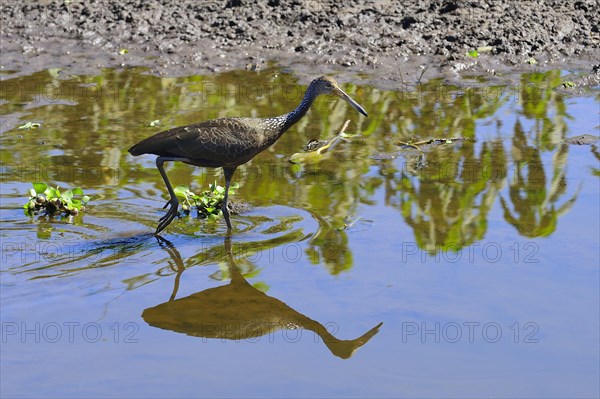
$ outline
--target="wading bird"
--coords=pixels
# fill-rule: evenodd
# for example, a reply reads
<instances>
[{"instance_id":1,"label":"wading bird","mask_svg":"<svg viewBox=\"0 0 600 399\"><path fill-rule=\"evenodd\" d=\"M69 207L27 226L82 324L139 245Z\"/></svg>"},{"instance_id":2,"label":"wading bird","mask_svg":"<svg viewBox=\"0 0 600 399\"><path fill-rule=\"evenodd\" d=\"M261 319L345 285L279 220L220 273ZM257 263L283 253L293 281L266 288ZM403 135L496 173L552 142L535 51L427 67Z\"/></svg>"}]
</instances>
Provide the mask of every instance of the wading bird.
<instances>
[{"instance_id":1,"label":"wading bird","mask_svg":"<svg viewBox=\"0 0 600 399\"><path fill-rule=\"evenodd\" d=\"M133 155L152 154L157 155L156 164L171 198L162 209L170 207L165 215L160 218L155 234L159 233L170 224L177 214L179 203L163 167L165 161L177 161L192 165L204 167L223 167L226 185L222 210L229 232L232 228L227 207L227 200L231 179L237 167L249 161L261 152L276 142L286 130L303 117L315 99L322 94L334 94L345 100L360 113L367 117L366 111L340 88L337 82L332 77L322 76L311 82L300 104L291 112L277 117L265 118L222 118L175 128L161 132L140 142L128 150Z\"/></svg>"}]
</instances>

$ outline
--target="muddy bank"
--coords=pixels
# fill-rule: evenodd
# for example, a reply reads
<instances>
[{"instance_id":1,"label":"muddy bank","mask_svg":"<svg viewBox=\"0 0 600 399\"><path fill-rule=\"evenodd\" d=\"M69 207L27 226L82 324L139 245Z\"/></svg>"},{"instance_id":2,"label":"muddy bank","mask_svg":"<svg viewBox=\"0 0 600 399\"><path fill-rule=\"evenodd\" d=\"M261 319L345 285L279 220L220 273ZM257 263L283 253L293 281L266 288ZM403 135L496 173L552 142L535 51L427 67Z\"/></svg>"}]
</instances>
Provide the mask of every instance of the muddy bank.
<instances>
[{"instance_id":1,"label":"muddy bank","mask_svg":"<svg viewBox=\"0 0 600 399\"><path fill-rule=\"evenodd\" d=\"M271 60L290 68L304 80L321 73L339 73L345 79L362 80L379 86L406 84L441 76L451 81L460 80L461 76L484 75L497 79L508 72L561 68L579 70L585 73L574 80L575 86L599 85L598 68L593 68L600 58L600 20L597 0L557 1L436 0L432 1L414 0L401 2L358 0L343 5L327 0L294 0L163 1L159 2L125 1L51 1L42 3L3 1L0 6L0 33L3 69L27 72L53 67L67 67L70 72L80 73L100 67L129 66L148 66L153 73L168 75L197 74L242 68L259 69ZM466 53L478 49L477 58Z\"/></svg>"}]
</instances>

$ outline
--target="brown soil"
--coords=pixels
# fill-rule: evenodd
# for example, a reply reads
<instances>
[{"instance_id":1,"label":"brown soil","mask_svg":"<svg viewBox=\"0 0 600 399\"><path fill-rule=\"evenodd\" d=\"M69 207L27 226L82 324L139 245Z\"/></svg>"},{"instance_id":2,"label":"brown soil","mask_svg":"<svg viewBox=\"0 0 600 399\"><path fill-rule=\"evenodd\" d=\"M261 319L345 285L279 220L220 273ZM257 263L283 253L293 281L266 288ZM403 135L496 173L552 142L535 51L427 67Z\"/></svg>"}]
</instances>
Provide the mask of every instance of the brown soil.
<instances>
[{"instance_id":1,"label":"brown soil","mask_svg":"<svg viewBox=\"0 0 600 399\"><path fill-rule=\"evenodd\" d=\"M597 0L560 1L436 0L385 1L363 0L344 2L325 0L309 0L147 1L51 1L37 2L5 0L0 3L0 40L3 69L27 73L51 67L63 67L74 73L92 72L97 67L148 66L153 73L171 75L199 74L240 68L261 69L268 61L274 61L291 70L305 81L320 73L336 73L343 80L351 79L386 87L410 84L436 77L458 82L465 76L484 75L492 79L503 79L507 73L558 68L582 71L574 87L599 85L600 35L600 14ZM478 58L467 56L467 52L480 48Z\"/></svg>"}]
</instances>

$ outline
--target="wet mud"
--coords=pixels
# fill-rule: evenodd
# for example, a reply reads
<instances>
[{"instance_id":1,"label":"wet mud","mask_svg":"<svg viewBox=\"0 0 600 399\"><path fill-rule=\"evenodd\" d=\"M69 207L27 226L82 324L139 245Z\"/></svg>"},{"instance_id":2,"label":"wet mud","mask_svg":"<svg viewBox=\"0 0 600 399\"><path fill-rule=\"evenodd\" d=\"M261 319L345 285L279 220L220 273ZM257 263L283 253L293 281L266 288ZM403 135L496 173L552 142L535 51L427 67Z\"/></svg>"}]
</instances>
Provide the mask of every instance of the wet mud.
<instances>
[{"instance_id":1,"label":"wet mud","mask_svg":"<svg viewBox=\"0 0 600 399\"><path fill-rule=\"evenodd\" d=\"M460 82L465 77L482 75L494 80L511 80L506 74L559 68L582 72L569 80L568 91L600 84L600 20L597 0L563 1L507 1L485 0L463 1L442 0L380 1L359 0L341 3L327 0L292 0L165 1L157 2L129 1L70 1L26 2L8 0L0 4L0 33L3 70L29 73L51 67L65 68L69 73L83 73L105 67L145 66L158 75L178 76L238 69L260 70L272 61L292 70L304 82L321 73L334 73L342 80L351 80L383 87L404 87L441 76L450 82Z\"/></svg>"}]
</instances>

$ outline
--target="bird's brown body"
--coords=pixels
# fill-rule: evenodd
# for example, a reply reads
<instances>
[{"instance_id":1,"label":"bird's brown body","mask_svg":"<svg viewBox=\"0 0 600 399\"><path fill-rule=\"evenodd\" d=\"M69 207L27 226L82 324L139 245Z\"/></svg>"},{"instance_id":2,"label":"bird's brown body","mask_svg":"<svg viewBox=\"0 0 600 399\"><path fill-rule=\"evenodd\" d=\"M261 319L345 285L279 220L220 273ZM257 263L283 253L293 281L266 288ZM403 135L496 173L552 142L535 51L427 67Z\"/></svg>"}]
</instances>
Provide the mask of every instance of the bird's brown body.
<instances>
[{"instance_id":1,"label":"bird's brown body","mask_svg":"<svg viewBox=\"0 0 600 399\"><path fill-rule=\"evenodd\" d=\"M193 165L211 167L236 167L247 162L265 149L274 144L284 131L280 129L267 129L262 119L252 118L222 118L171 129L157 134L133 146L129 152L133 155L152 154L165 157L181 157L189 159ZM269 118L274 120L278 118Z\"/></svg>"},{"instance_id":2,"label":"bird's brown body","mask_svg":"<svg viewBox=\"0 0 600 399\"><path fill-rule=\"evenodd\" d=\"M131 155L153 154L158 156L156 163L171 197L165 206L171 206L167 214L160 219L156 234L163 230L177 215L178 201L163 167L165 161L178 161L197 166L208 167L223 167L225 173L226 187L222 210L229 230L231 226L227 204L227 199L231 178L236 168L250 160L277 141L286 130L303 117L319 94L334 94L344 99L362 114L367 115L363 108L340 89L334 79L323 76L312 81L307 90L301 103L294 111L277 117L267 118L222 118L175 128L161 132L140 142L129 149Z\"/></svg>"}]
</instances>

